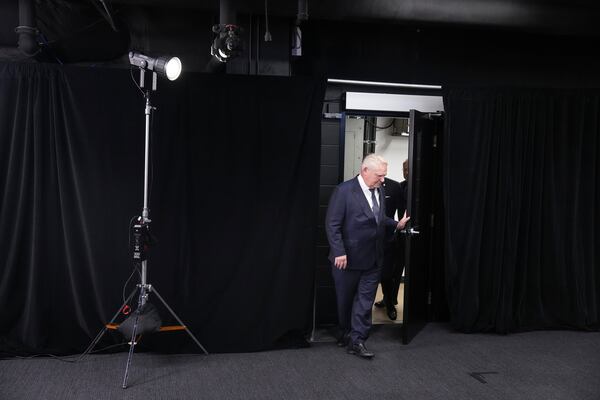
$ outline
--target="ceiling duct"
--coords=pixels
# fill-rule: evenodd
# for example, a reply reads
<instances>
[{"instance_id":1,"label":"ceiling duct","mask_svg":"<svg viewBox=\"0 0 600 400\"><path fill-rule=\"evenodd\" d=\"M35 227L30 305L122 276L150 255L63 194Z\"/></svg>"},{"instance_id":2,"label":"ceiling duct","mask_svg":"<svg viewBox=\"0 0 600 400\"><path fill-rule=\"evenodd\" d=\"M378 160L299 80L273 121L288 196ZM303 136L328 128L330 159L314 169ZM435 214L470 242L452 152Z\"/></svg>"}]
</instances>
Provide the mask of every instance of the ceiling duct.
<instances>
[{"instance_id":1,"label":"ceiling duct","mask_svg":"<svg viewBox=\"0 0 600 400\"><path fill-rule=\"evenodd\" d=\"M19 25L15 28L18 38L18 47L21 52L28 56L33 56L38 53L39 49L37 38L39 32L35 25L35 7L34 0L19 0Z\"/></svg>"},{"instance_id":2,"label":"ceiling duct","mask_svg":"<svg viewBox=\"0 0 600 400\"><path fill-rule=\"evenodd\" d=\"M66 0L38 1L34 0L19 0L19 25L15 30L18 36L18 48L20 52L41 62L71 63L89 61L93 62L113 60L125 54L129 46L129 33L125 25L118 16L110 13L108 7L102 8L102 12L89 2Z\"/></svg>"}]
</instances>

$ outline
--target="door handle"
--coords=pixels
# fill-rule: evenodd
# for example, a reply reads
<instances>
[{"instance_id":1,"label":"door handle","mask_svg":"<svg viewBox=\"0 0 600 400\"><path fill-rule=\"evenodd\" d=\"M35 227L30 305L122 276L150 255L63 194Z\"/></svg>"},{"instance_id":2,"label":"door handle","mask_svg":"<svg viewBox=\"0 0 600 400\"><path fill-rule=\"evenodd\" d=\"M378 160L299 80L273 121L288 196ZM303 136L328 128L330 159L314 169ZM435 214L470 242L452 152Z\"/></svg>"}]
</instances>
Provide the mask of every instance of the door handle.
<instances>
[{"instance_id":1,"label":"door handle","mask_svg":"<svg viewBox=\"0 0 600 400\"><path fill-rule=\"evenodd\" d=\"M419 235L420 233L419 231L412 227L408 228L406 228L400 231L403 234L410 236ZM416 227L417 229L419 228L417 227Z\"/></svg>"}]
</instances>

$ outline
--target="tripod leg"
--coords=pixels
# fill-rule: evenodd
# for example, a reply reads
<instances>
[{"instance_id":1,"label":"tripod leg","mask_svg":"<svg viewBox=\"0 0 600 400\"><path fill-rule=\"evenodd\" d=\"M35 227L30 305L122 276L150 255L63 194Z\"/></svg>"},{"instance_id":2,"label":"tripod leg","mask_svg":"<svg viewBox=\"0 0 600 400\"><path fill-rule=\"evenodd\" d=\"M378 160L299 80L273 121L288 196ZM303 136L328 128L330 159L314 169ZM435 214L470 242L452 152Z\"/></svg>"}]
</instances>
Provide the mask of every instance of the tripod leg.
<instances>
[{"instance_id":1,"label":"tripod leg","mask_svg":"<svg viewBox=\"0 0 600 400\"><path fill-rule=\"evenodd\" d=\"M171 308L162 297L155 288L153 285L151 291L155 293L159 299L168 310L174 318L178 321L180 325L184 327L185 330L192 339L204 353L204 354L208 355L209 353L207 351L193 334Z\"/></svg>"},{"instance_id":2,"label":"tripod leg","mask_svg":"<svg viewBox=\"0 0 600 400\"><path fill-rule=\"evenodd\" d=\"M139 315L137 315L135 321L130 344L130 347L127 360L125 372L123 381L122 386L123 390L127 388L127 384L129 369L133 355L136 342L136 334Z\"/></svg>"},{"instance_id":3,"label":"tripod leg","mask_svg":"<svg viewBox=\"0 0 600 400\"><path fill-rule=\"evenodd\" d=\"M136 311L136 317L134 323L131 339L129 352L128 355L125 372L123 381L122 386L123 390L127 388L127 384L129 369L133 355L136 342L136 336L139 318L143 301L145 296L145 289L143 285L140 288L138 307Z\"/></svg>"},{"instance_id":4,"label":"tripod leg","mask_svg":"<svg viewBox=\"0 0 600 400\"><path fill-rule=\"evenodd\" d=\"M90 344L77 360L77 362L81 361L86 356L89 354L101 339L108 329L105 324L103 329L101 330ZM129 301L133 296L137 290L136 287L129 295L125 301L113 316L111 320L110 320L108 324L112 324L116 319L121 312L123 308Z\"/></svg>"}]
</instances>

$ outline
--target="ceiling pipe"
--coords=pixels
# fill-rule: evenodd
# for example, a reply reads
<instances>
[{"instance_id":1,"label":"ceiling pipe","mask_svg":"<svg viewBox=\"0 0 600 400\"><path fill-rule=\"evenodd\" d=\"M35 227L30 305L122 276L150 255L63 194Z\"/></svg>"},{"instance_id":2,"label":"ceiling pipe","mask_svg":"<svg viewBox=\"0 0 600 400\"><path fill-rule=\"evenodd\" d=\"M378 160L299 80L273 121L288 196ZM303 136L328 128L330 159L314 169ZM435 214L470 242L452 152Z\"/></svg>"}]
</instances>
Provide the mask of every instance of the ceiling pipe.
<instances>
[{"instance_id":1,"label":"ceiling pipe","mask_svg":"<svg viewBox=\"0 0 600 400\"><path fill-rule=\"evenodd\" d=\"M296 25L299 25L304 21L308 20L308 0L298 0L298 8L297 12Z\"/></svg>"},{"instance_id":2,"label":"ceiling pipe","mask_svg":"<svg viewBox=\"0 0 600 400\"><path fill-rule=\"evenodd\" d=\"M265 0L265 33L264 40L265 42L269 42L272 41L272 36L269 30L268 15L268 0Z\"/></svg>"},{"instance_id":3,"label":"ceiling pipe","mask_svg":"<svg viewBox=\"0 0 600 400\"><path fill-rule=\"evenodd\" d=\"M294 25L292 36L292 50L291 52L292 56L298 57L302 56L302 33L301 26L302 22L308 20L308 0L298 0L298 6L295 27Z\"/></svg>"},{"instance_id":4,"label":"ceiling pipe","mask_svg":"<svg viewBox=\"0 0 600 400\"><path fill-rule=\"evenodd\" d=\"M220 0L219 13L219 23L222 25L237 25L237 15L234 5L235 0Z\"/></svg>"},{"instance_id":5,"label":"ceiling pipe","mask_svg":"<svg viewBox=\"0 0 600 400\"><path fill-rule=\"evenodd\" d=\"M15 28L18 38L18 47L21 52L28 56L34 56L39 50L39 45L37 40L38 30L35 26L35 7L34 0L19 0L19 25Z\"/></svg>"}]
</instances>

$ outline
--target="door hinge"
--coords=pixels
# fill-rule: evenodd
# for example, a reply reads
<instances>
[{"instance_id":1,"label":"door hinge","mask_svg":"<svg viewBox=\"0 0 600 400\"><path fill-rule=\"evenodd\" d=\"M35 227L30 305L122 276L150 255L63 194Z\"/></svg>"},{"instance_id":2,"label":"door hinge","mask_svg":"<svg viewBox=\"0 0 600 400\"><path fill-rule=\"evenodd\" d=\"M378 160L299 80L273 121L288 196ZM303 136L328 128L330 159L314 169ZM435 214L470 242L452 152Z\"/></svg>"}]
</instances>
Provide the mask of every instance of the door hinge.
<instances>
[{"instance_id":1,"label":"door hinge","mask_svg":"<svg viewBox=\"0 0 600 400\"><path fill-rule=\"evenodd\" d=\"M431 289L428 293L428 303L426 304L431 305L432 299L432 294Z\"/></svg>"},{"instance_id":2,"label":"door hinge","mask_svg":"<svg viewBox=\"0 0 600 400\"><path fill-rule=\"evenodd\" d=\"M434 135L433 138L433 148L437 148L437 135Z\"/></svg>"},{"instance_id":3,"label":"door hinge","mask_svg":"<svg viewBox=\"0 0 600 400\"><path fill-rule=\"evenodd\" d=\"M436 215L432 214L430 216L430 226L433 227L435 226L435 216Z\"/></svg>"}]
</instances>

